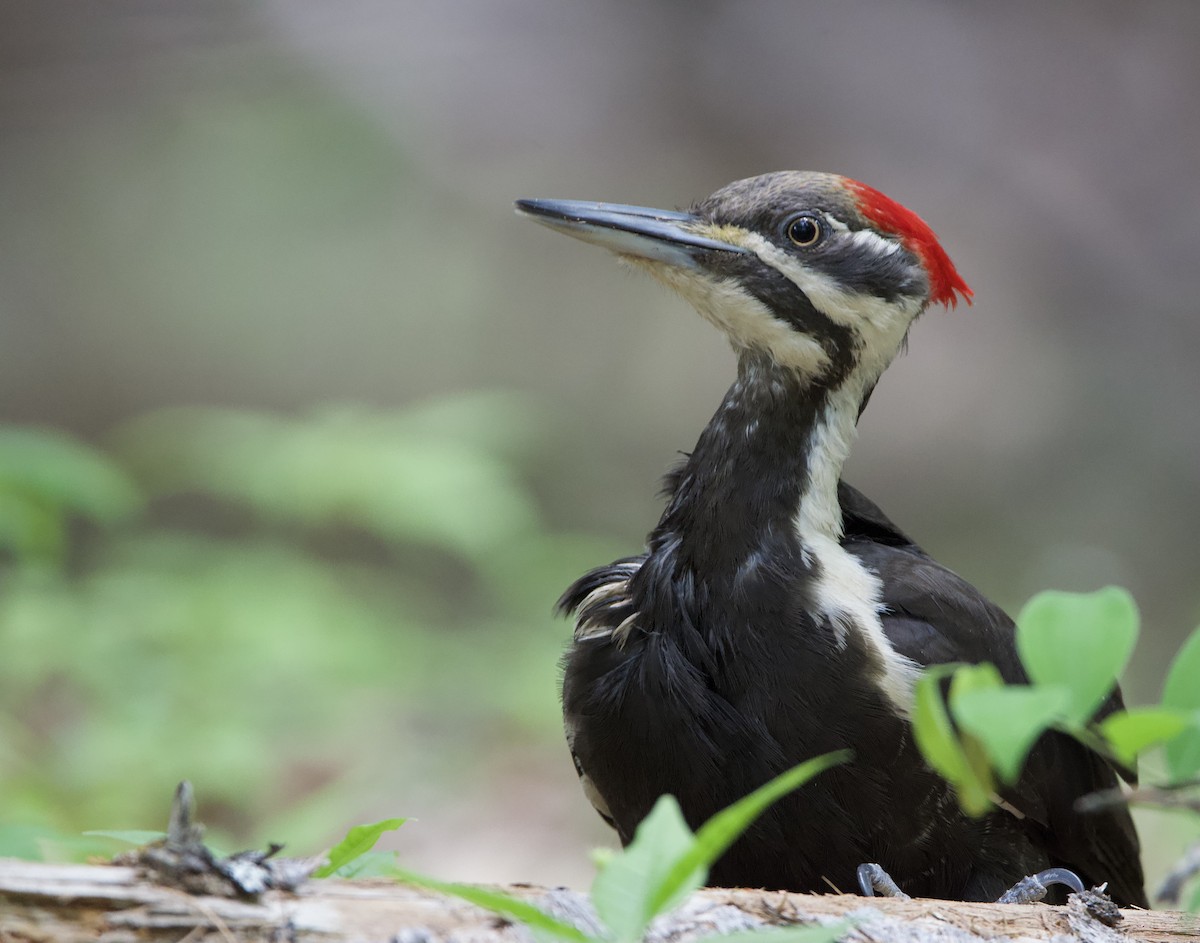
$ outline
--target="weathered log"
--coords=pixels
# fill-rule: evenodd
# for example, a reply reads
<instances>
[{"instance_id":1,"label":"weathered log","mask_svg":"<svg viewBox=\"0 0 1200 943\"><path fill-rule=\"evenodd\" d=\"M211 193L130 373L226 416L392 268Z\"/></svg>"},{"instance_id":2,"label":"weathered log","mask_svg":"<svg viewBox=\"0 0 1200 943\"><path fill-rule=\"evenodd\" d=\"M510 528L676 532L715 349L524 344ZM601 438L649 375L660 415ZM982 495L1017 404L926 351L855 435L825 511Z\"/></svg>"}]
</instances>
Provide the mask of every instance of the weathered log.
<instances>
[{"instance_id":1,"label":"weathered log","mask_svg":"<svg viewBox=\"0 0 1200 943\"><path fill-rule=\"evenodd\" d=\"M532 937L525 928L460 900L383 880L311 880L291 892L268 891L254 899L196 895L150 881L142 869L105 865L57 865L0 859L0 940L46 943L128 943L152 941L231 943L263 939L316 943L529 943ZM857 921L844 939L866 943L921 941L968 943L975 941L1084 941L1098 943L1137 940L1153 943L1195 943L1200 937L1200 919L1190 913L1125 910L1116 930L1092 918L1083 906L1006 905L917 900L866 899L847 895L816 896L747 890L711 889L699 892L678 911L654 923L648 939L681 943L714 934L767 926L827 923L850 917ZM502 888L591 933L598 929L586 896L574 891L517 885Z\"/></svg>"}]
</instances>

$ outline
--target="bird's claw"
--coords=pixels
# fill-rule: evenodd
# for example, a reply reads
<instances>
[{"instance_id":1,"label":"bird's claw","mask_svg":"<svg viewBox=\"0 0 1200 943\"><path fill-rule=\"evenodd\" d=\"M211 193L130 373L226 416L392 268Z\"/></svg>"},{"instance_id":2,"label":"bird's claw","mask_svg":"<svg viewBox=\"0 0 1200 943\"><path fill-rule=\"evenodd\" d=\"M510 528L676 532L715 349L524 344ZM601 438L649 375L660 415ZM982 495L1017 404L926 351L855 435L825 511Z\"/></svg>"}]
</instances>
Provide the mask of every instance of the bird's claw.
<instances>
[{"instance_id":1,"label":"bird's claw","mask_svg":"<svg viewBox=\"0 0 1200 943\"><path fill-rule=\"evenodd\" d=\"M1031 903L1042 900L1046 895L1050 886L1057 885L1066 886L1073 893L1082 893L1084 889L1081 879L1073 872L1064 868L1050 868L1022 879L998 899L996 903L1015 904Z\"/></svg>"},{"instance_id":2,"label":"bird's claw","mask_svg":"<svg viewBox=\"0 0 1200 943\"><path fill-rule=\"evenodd\" d=\"M862 896L871 897L875 896L877 892L886 897L902 899L910 899L909 895L905 894L882 866L876 863L863 863L857 869L857 879Z\"/></svg>"}]
</instances>

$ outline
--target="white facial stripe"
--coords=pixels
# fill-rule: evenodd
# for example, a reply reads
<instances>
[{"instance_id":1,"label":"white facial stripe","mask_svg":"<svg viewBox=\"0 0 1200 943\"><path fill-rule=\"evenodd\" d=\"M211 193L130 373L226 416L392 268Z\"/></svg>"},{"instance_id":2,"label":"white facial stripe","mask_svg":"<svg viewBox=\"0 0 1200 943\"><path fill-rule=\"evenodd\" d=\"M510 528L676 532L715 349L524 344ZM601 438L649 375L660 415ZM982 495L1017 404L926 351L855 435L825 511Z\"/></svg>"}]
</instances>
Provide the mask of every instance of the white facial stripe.
<instances>
[{"instance_id":1,"label":"white facial stripe","mask_svg":"<svg viewBox=\"0 0 1200 943\"><path fill-rule=\"evenodd\" d=\"M763 303L730 280L723 280L696 269L682 269L634 257L621 257L628 263L647 272L685 298L704 317L725 333L736 348L768 350L776 361L809 376L816 376L826 371L830 364L829 356L818 341L797 331L773 316Z\"/></svg>"},{"instance_id":2,"label":"white facial stripe","mask_svg":"<svg viewBox=\"0 0 1200 943\"><path fill-rule=\"evenodd\" d=\"M877 380L899 349L909 325L924 307L917 298L905 298L893 303L871 295L846 291L834 278L808 267L758 234L735 226L691 226L698 234L747 249L798 287L818 310L836 324L852 329L860 340L859 365L870 384ZM775 317L764 304L730 280L719 279L699 269L667 264L627 254L621 260L646 271L689 301L700 314L728 335L735 348L768 350L776 361L815 378L829 370L830 357L820 343ZM883 256L902 251L899 244L865 228L849 234L849 240ZM843 222L827 216L826 220L835 231L850 232Z\"/></svg>"},{"instance_id":3,"label":"white facial stripe","mask_svg":"<svg viewBox=\"0 0 1200 943\"><path fill-rule=\"evenodd\" d=\"M726 228L721 237L749 249L766 264L771 266L799 288L819 311L833 322L851 329L859 339L858 363L855 370L862 373L860 386L864 389L879 378L896 354L912 321L924 307L918 298L904 298L894 303L872 295L847 292L831 277L806 266L758 234L742 231L740 239L734 240ZM850 237L861 243L870 243L875 250L890 254L900 250L898 245L868 230L861 230Z\"/></svg>"},{"instance_id":4,"label":"white facial stripe","mask_svg":"<svg viewBox=\"0 0 1200 943\"><path fill-rule=\"evenodd\" d=\"M765 263L774 268L801 290L818 310L837 324L863 331L866 327L891 334L897 324L901 324L900 339L910 322L920 312L921 304L917 299L905 299L898 304L869 294L860 294L847 291L833 278L809 267L760 235L747 232L739 244L751 250ZM857 242L871 242L877 251L892 254L900 249L897 245L868 230L862 230L850 237Z\"/></svg>"}]
</instances>

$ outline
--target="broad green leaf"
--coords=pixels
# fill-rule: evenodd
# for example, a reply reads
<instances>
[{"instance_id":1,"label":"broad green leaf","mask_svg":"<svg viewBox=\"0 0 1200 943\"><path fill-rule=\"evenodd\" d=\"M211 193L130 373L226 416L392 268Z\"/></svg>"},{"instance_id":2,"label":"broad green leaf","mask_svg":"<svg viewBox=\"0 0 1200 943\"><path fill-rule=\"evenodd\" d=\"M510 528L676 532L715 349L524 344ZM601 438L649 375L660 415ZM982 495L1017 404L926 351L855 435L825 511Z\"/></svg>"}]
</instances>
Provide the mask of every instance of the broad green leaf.
<instances>
[{"instance_id":1,"label":"broad green leaf","mask_svg":"<svg viewBox=\"0 0 1200 943\"><path fill-rule=\"evenodd\" d=\"M1138 629L1138 612L1131 595L1124 589L1112 586L1087 594L1052 591L1040 593L1027 604L1018 617L1016 639L1019 654L1034 686L1064 686L1070 693L1065 716L1068 723L1085 724L1112 690L1132 652Z\"/></svg>"},{"instance_id":2,"label":"broad green leaf","mask_svg":"<svg viewBox=\"0 0 1200 943\"><path fill-rule=\"evenodd\" d=\"M1164 686L1162 702L1163 706L1192 712L1193 720L1188 729L1166 744L1164 753L1169 777L1172 782L1180 782L1195 777L1200 771L1200 628L1197 628L1185 642L1171 664Z\"/></svg>"},{"instance_id":3,"label":"broad green leaf","mask_svg":"<svg viewBox=\"0 0 1200 943\"><path fill-rule=\"evenodd\" d=\"M691 885L692 876L699 871L703 877L711 866L769 806L833 766L846 762L851 758L851 751L843 750L822 755L804 762L781 774L712 817L700 827L690 848L677 860L663 877L651 900L653 916L668 911L696 887Z\"/></svg>"},{"instance_id":4,"label":"broad green leaf","mask_svg":"<svg viewBox=\"0 0 1200 943\"><path fill-rule=\"evenodd\" d=\"M1127 766L1134 767L1139 754L1152 747L1169 742L1189 727L1189 713L1159 707L1138 707L1112 714L1099 725L1100 732L1109 743L1118 759Z\"/></svg>"},{"instance_id":5,"label":"broad green leaf","mask_svg":"<svg viewBox=\"0 0 1200 943\"><path fill-rule=\"evenodd\" d=\"M950 782L955 783L962 779L966 773L967 763L945 707L940 687L941 681L960 666L954 665L944 665L928 669L924 672L915 685L912 721L917 744L923 755L932 768Z\"/></svg>"},{"instance_id":6,"label":"broad green leaf","mask_svg":"<svg viewBox=\"0 0 1200 943\"><path fill-rule=\"evenodd\" d=\"M633 842L598 872L591 889L592 905L617 941L639 941L647 925L661 911L662 901L661 887L665 878L693 845L695 837L689 828L674 797L663 795L637 828ZM707 867L698 862L676 887L676 892L669 904L701 887L707 875Z\"/></svg>"},{"instance_id":7,"label":"broad green leaf","mask_svg":"<svg viewBox=\"0 0 1200 943\"><path fill-rule=\"evenodd\" d=\"M986 765L972 760L956 733L948 715L939 683L963 665L939 665L926 670L916 684L912 717L914 737L922 754L931 767L955 788L961 806L968 815L979 816L991 808L990 796L993 790Z\"/></svg>"},{"instance_id":8,"label":"broad green leaf","mask_svg":"<svg viewBox=\"0 0 1200 943\"><path fill-rule=\"evenodd\" d=\"M328 854L328 862L314 872L314 877L327 877L372 849L380 837L386 832L396 830L406 822L406 818L392 818L373 823L352 827L347 833L344 839L331 849Z\"/></svg>"},{"instance_id":9,"label":"broad green leaf","mask_svg":"<svg viewBox=\"0 0 1200 943\"><path fill-rule=\"evenodd\" d=\"M952 677L949 692L949 700L952 706L958 697L973 691L996 689L1004 686L1004 681L997 668L991 663L985 662L977 664L966 664L958 666L955 670Z\"/></svg>"},{"instance_id":10,"label":"broad green leaf","mask_svg":"<svg viewBox=\"0 0 1200 943\"><path fill-rule=\"evenodd\" d=\"M559 920L525 900L483 887L441 881L396 867L391 873L394 878L405 883L438 891L467 901L476 905L519 921L535 931L569 943L595 943L594 939L574 926Z\"/></svg>"},{"instance_id":11,"label":"broad green leaf","mask_svg":"<svg viewBox=\"0 0 1200 943\"><path fill-rule=\"evenodd\" d=\"M829 925L770 927L733 932L728 934L714 935L700 938L699 943L831 943L851 930L857 921L851 920L843 920Z\"/></svg>"},{"instance_id":12,"label":"broad green leaf","mask_svg":"<svg viewBox=\"0 0 1200 943\"><path fill-rule=\"evenodd\" d=\"M951 709L955 718L984 748L991 763L1005 783L1016 783L1028 752L1040 734L1062 717L1070 700L1070 692L1060 686L1029 687L1015 685L951 692Z\"/></svg>"},{"instance_id":13,"label":"broad green leaf","mask_svg":"<svg viewBox=\"0 0 1200 943\"><path fill-rule=\"evenodd\" d=\"M86 836L108 838L136 846L142 846L166 837L166 832L151 830L89 830L82 833Z\"/></svg>"},{"instance_id":14,"label":"broad green leaf","mask_svg":"<svg viewBox=\"0 0 1200 943\"><path fill-rule=\"evenodd\" d=\"M956 785L960 808L970 816L979 817L992 810L994 805L995 783L994 768L985 746L969 732L964 730L961 736L962 749L967 762L968 776L966 782Z\"/></svg>"}]
</instances>

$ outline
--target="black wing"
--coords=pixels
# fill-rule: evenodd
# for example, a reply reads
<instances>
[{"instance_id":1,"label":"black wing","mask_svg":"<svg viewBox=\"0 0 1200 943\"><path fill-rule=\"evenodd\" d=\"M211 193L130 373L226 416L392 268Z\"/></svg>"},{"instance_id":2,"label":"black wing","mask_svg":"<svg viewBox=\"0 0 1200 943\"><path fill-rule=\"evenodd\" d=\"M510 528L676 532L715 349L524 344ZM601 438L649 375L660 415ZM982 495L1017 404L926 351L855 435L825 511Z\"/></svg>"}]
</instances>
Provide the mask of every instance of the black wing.
<instances>
[{"instance_id":1,"label":"black wing","mask_svg":"<svg viewBox=\"0 0 1200 943\"><path fill-rule=\"evenodd\" d=\"M923 665L951 662L993 662L1008 684L1028 681L1016 652L1013 620L964 580L929 557L862 494L844 483L838 488L845 521L844 545L878 575L883 585L883 628L894 649ZM1076 800L1083 795L1117 786L1117 772L1106 760L1065 735L1052 733L1042 736L1031 752L1020 781L1003 796L1024 816L1051 858L1092 884L1109 881L1109 893L1119 902L1148 908L1136 832L1127 809L1122 806L1084 816L1075 810ZM1118 688L1097 713L1098 719L1123 707Z\"/></svg>"}]
</instances>

